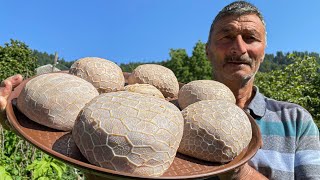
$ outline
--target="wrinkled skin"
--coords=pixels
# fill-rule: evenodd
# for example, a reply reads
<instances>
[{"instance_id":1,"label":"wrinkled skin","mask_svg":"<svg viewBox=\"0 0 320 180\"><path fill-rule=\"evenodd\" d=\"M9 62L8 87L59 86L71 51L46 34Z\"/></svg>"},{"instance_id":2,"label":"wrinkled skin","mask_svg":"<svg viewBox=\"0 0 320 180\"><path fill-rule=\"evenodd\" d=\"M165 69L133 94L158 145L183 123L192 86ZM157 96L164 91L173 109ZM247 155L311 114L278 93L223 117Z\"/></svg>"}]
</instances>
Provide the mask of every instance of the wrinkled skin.
<instances>
[{"instance_id":1,"label":"wrinkled skin","mask_svg":"<svg viewBox=\"0 0 320 180\"><path fill-rule=\"evenodd\" d=\"M253 14L237 16L227 16L216 22L211 33L211 37L207 45L206 50L208 58L211 62L213 67L213 73L214 79L227 85L234 93L239 89L249 85L249 86L253 85L254 76L258 70L260 65L263 61L265 53L266 41L265 37L266 35L266 31L264 26L259 17Z\"/></svg>"}]
</instances>

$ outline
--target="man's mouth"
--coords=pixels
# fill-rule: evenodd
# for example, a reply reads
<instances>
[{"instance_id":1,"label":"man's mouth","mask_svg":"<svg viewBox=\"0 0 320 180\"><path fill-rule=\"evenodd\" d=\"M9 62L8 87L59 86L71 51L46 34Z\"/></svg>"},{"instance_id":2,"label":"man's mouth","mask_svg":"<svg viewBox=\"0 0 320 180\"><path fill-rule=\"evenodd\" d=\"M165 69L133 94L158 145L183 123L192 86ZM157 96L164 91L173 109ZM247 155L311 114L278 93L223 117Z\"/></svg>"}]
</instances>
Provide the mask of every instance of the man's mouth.
<instances>
[{"instance_id":1,"label":"man's mouth","mask_svg":"<svg viewBox=\"0 0 320 180\"><path fill-rule=\"evenodd\" d=\"M252 63L252 60L250 58L238 57L239 58L235 57L228 57L225 59L225 63L227 64L242 65L247 65L251 67Z\"/></svg>"},{"instance_id":2,"label":"man's mouth","mask_svg":"<svg viewBox=\"0 0 320 180\"><path fill-rule=\"evenodd\" d=\"M251 63L242 61L231 61L227 62L227 64L240 65L247 65L251 67Z\"/></svg>"},{"instance_id":3,"label":"man's mouth","mask_svg":"<svg viewBox=\"0 0 320 180\"><path fill-rule=\"evenodd\" d=\"M245 64L250 65L250 63L249 62L237 61L231 61L226 63L237 64Z\"/></svg>"}]
</instances>

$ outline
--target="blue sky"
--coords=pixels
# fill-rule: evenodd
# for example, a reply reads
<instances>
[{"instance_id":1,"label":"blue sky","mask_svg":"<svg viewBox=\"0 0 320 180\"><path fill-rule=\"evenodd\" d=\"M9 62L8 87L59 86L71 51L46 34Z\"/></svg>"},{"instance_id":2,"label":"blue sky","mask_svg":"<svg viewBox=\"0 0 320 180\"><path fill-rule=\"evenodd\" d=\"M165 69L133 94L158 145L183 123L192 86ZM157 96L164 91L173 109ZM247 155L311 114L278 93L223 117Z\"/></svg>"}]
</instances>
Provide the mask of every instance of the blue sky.
<instances>
[{"instance_id":1,"label":"blue sky","mask_svg":"<svg viewBox=\"0 0 320 180\"><path fill-rule=\"evenodd\" d=\"M54 54L57 50L60 57L68 61L88 56L93 56L108 59L118 63L159 61L169 59L169 49L185 48L190 55L196 41L206 42L211 22L220 9L232 1L228 0L223 1L219 0L93 0L87 1L79 0L75 1L61 0L50 1L46 0L41 1L37 0L20 1L16 0L0 0L0 17L1 21L0 36L0 45L10 41L10 38L25 42L32 49ZM267 23L268 41L267 53L298 51L320 52L320 0L297 1L287 0L251 0L262 12Z\"/></svg>"}]
</instances>

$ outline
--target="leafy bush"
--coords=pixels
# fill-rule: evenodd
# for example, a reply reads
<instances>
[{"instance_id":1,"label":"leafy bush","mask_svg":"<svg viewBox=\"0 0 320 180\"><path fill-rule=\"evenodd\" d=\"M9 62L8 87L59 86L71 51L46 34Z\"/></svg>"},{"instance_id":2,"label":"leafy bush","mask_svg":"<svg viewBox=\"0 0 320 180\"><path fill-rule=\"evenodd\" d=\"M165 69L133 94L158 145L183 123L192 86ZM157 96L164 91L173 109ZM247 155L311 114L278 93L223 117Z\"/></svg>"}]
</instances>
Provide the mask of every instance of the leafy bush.
<instances>
[{"instance_id":1,"label":"leafy bush","mask_svg":"<svg viewBox=\"0 0 320 180\"><path fill-rule=\"evenodd\" d=\"M47 155L43 155L45 156L40 160L36 160L31 164L27 166L27 170L33 172L32 175L32 179L38 179L42 177L46 177L43 179L48 179L48 180L56 178L61 179L62 179L62 175L65 170L66 172L66 165L59 161Z\"/></svg>"},{"instance_id":2,"label":"leafy bush","mask_svg":"<svg viewBox=\"0 0 320 180\"><path fill-rule=\"evenodd\" d=\"M0 166L0 180L12 180L11 176L10 175L5 169L3 166Z\"/></svg>"},{"instance_id":3,"label":"leafy bush","mask_svg":"<svg viewBox=\"0 0 320 180\"><path fill-rule=\"evenodd\" d=\"M319 128L320 126L320 98L320 64L317 62L315 57L306 56L302 57L299 57L293 54L291 54L286 57L291 59L293 63L288 65L282 70L275 70L265 73L258 73L255 82L258 87L263 94L269 97L279 100L295 103L300 105L309 111L312 115Z\"/></svg>"},{"instance_id":4,"label":"leafy bush","mask_svg":"<svg viewBox=\"0 0 320 180\"><path fill-rule=\"evenodd\" d=\"M1 81L6 78L15 74L20 74L24 76L25 77L30 77L34 75L34 70L37 66L37 59L33 56L32 55L32 51L25 43L15 40L10 39L10 43L5 43L4 47L0 46L0 79Z\"/></svg>"},{"instance_id":5,"label":"leafy bush","mask_svg":"<svg viewBox=\"0 0 320 180\"><path fill-rule=\"evenodd\" d=\"M200 41L198 41L194 47L192 52L192 56L190 58L188 55L185 49L171 49L169 54L171 59L167 61L160 63L164 66L167 67L172 70L175 74L179 82L187 83L194 80L207 79L211 79L212 70L211 65L209 61L206 56L205 48L205 44Z\"/></svg>"},{"instance_id":6,"label":"leafy bush","mask_svg":"<svg viewBox=\"0 0 320 180\"><path fill-rule=\"evenodd\" d=\"M11 131L1 129L0 133L1 137L0 158L0 180L2 180L1 174L5 174L6 176L10 177L15 180L26 179L52 179L67 180L76 179L82 176L82 173L78 170L59 161L53 158L39 150L29 143L22 139Z\"/></svg>"}]
</instances>

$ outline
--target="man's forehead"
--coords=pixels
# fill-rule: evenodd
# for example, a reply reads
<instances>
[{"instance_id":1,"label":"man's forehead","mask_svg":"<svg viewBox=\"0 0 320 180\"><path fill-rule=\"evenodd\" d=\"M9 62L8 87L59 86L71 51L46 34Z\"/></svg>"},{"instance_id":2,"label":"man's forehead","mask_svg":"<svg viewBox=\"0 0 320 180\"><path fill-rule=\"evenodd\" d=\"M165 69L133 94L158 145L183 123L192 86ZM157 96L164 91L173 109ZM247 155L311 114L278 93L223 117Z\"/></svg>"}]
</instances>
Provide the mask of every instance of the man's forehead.
<instances>
[{"instance_id":1,"label":"man's forehead","mask_svg":"<svg viewBox=\"0 0 320 180\"><path fill-rule=\"evenodd\" d=\"M215 23L213 29L214 27L214 31L227 31L236 28L236 26L240 26L243 23L245 23L249 25L245 26L246 28L253 29L257 29L257 30L261 28L263 29L265 28L264 25L261 20L257 15L253 14L248 14L244 15L231 15L223 17L216 22Z\"/></svg>"},{"instance_id":2,"label":"man's forehead","mask_svg":"<svg viewBox=\"0 0 320 180\"><path fill-rule=\"evenodd\" d=\"M235 21L242 22L253 22L261 25L264 26L263 23L259 17L255 14L250 14L238 15L234 14L236 15L229 15L221 18L217 21L216 21L214 25L216 26L217 25L221 25L225 24L229 22Z\"/></svg>"}]
</instances>

